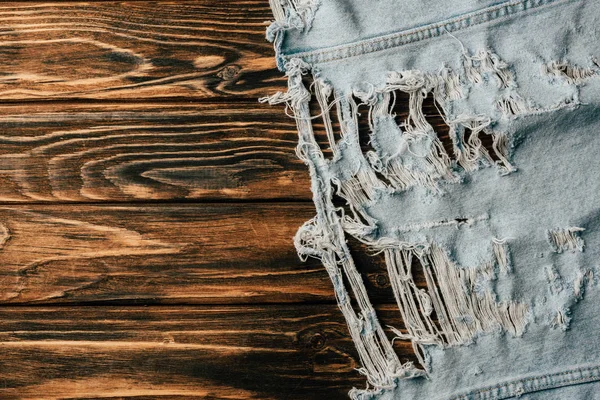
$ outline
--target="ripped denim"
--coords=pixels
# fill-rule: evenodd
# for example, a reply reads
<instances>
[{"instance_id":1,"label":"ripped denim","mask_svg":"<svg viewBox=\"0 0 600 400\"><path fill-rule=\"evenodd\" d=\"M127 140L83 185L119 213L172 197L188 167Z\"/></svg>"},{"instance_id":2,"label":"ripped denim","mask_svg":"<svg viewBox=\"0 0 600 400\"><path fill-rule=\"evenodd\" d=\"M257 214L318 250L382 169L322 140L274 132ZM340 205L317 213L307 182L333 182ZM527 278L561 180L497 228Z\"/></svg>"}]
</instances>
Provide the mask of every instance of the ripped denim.
<instances>
[{"instance_id":1,"label":"ripped denim","mask_svg":"<svg viewBox=\"0 0 600 400\"><path fill-rule=\"evenodd\" d=\"M600 61L600 0L458 0L450 2L431 0L270 0L274 17L266 36L274 42L278 66L288 76L288 91L260 99L271 104L285 103L287 113L296 120L299 136L297 155L309 166L316 215L299 229L294 241L300 256L320 258L332 281L336 297L360 357L367 388L349 388L352 399L600 399L600 199ZM346 241L350 236L366 244L371 252L384 255L391 285L404 326L392 328L395 337L388 337L380 324ZM411 341L419 363L401 362L391 345L392 339ZM449 138L447 144L422 110L425 102L434 102ZM316 142L314 123L322 124L328 143L325 147ZM359 134L368 131L368 144L361 143ZM345 207L334 204L335 195L345 200ZM320 106L320 112L310 111L313 100ZM426 285L417 284L415 275L422 276ZM398 105L408 112L398 115Z\"/></svg>"}]
</instances>

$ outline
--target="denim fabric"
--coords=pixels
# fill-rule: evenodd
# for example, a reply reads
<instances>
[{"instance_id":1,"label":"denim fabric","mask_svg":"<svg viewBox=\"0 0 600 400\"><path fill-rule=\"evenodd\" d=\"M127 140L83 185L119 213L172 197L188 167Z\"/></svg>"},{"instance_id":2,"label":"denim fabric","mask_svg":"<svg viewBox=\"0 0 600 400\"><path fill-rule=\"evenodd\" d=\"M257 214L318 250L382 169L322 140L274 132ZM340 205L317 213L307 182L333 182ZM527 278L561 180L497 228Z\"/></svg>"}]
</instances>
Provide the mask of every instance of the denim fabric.
<instances>
[{"instance_id":1,"label":"denim fabric","mask_svg":"<svg viewBox=\"0 0 600 400\"><path fill-rule=\"evenodd\" d=\"M288 75L288 91L261 99L272 104L283 103L299 127L298 156L309 166L317 215L299 229L294 241L300 257L319 257L331 278L336 296L359 355L367 386L350 390L352 399L600 399L600 293L597 283L600 276L600 62L600 0L532 0L516 1L460 0L445 2L434 0L270 0L275 19L266 32L274 43L279 68ZM385 335L345 240L349 235L366 244L374 254L383 254L404 326L391 327L395 337ZM423 111L424 102L433 100L445 123L452 146L447 147ZM411 341L420 363L402 363L391 346L392 339ZM324 127L329 144L326 150L316 142L313 125L317 121ZM408 112L404 118L395 115L396 101ZM369 145L360 144L360 131L369 131ZM311 113L309 103L315 99L322 112ZM333 204L334 194L345 200L346 208Z\"/></svg>"}]
</instances>

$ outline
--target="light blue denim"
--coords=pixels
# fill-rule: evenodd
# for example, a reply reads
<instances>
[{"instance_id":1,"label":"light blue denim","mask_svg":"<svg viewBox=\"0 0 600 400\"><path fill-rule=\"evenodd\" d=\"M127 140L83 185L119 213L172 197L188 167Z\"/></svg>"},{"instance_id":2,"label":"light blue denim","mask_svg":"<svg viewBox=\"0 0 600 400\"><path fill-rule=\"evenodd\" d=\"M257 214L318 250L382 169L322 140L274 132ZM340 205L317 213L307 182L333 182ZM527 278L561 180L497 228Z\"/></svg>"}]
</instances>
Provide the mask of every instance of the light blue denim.
<instances>
[{"instance_id":1,"label":"light blue denim","mask_svg":"<svg viewBox=\"0 0 600 400\"><path fill-rule=\"evenodd\" d=\"M288 75L288 92L273 94L261 101L286 104L286 112L298 122L298 155L309 167L317 215L300 228L294 240L300 257L319 257L331 278L336 296L359 355L367 388L349 388L352 399L600 399L600 215L600 51L600 0L534 0L512 1L472 0L270 0L275 20L267 30L267 37L274 42L278 67ZM366 244L372 253L383 254L404 326L391 327L394 337L383 331L345 239L351 236ZM423 113L423 102L433 98L446 124L453 146L449 151ZM392 347L391 340L411 341L421 365L401 362ZM324 126L329 143L326 150L316 142L313 126L317 121ZM397 100L409 114L399 122L393 110ZM368 148L361 147L359 131L370 131ZM346 200L346 208L334 205L334 194ZM319 114L309 110L312 99L322 106ZM427 285L418 284L417 269ZM368 112L368 119L358 118L358 113Z\"/></svg>"}]
</instances>

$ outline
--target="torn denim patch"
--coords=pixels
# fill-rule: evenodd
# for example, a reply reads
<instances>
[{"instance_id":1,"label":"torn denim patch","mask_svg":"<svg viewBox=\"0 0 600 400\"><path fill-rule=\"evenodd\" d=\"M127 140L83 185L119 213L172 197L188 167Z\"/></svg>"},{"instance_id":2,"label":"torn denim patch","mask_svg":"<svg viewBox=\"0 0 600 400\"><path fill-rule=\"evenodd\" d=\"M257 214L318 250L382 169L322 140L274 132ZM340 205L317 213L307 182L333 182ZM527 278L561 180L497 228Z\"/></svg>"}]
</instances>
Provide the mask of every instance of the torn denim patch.
<instances>
[{"instance_id":1,"label":"torn denim patch","mask_svg":"<svg viewBox=\"0 0 600 400\"><path fill-rule=\"evenodd\" d=\"M468 0L438 5L422 0L364 2L359 0L270 0L275 19L266 34L275 44L278 65L288 78L288 90L260 99L270 104L285 104L286 111L297 123L299 138L296 155L309 167L316 215L299 229L294 241L301 258L318 257L327 271L357 351L368 388L350 390L352 399L503 399L543 393L557 399L569 385L588 385L579 400L600 391L600 341L596 330L600 319L600 294L597 287L600 258L600 117L600 32L595 23L600 15L600 1L550 0L495 1ZM352 237L367 245L371 254L383 254L393 292L404 326L390 328L396 337L388 337L381 326L345 238ZM401 362L391 345L393 340L411 341L419 364ZM426 102L435 105L443 125L434 125L424 110ZM317 141L316 124L322 129L327 143ZM416 275L422 276L426 285L417 285ZM343 199L344 206L334 203L334 198Z\"/></svg>"}]
</instances>

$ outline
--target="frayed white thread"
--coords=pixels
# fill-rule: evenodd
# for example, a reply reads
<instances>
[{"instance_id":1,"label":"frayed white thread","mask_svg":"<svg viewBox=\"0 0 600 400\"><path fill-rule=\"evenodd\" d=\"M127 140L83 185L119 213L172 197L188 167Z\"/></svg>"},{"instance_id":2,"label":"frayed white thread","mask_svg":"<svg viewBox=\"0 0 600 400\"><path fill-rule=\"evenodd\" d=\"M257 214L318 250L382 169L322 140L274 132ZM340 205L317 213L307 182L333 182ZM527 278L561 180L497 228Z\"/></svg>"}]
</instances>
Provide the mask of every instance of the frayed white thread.
<instances>
[{"instance_id":1,"label":"frayed white thread","mask_svg":"<svg viewBox=\"0 0 600 400\"><path fill-rule=\"evenodd\" d=\"M501 174L504 175L508 174L517 170L508 160L508 145L509 141L507 133L491 133L493 138L493 142L492 147L496 155L499 159L498 165L499 165L501 170Z\"/></svg>"},{"instance_id":2,"label":"frayed white thread","mask_svg":"<svg viewBox=\"0 0 600 400\"><path fill-rule=\"evenodd\" d=\"M418 247L386 248L384 252L392 286L407 332L397 336L402 339L409 339L418 344L436 344L446 347L470 343L478 333L502 330L507 331L516 336L520 336L524 331L529 310L527 305L515 302L496 303L494 292L487 285L496 278L495 265L502 272L509 272L508 255L503 247L504 240L494 239L493 244L493 260L478 268L462 268L451 262L445 251L434 244ZM418 288L412 275L413 257L418 259L424 273L427 286L426 290Z\"/></svg>"},{"instance_id":3,"label":"frayed white thread","mask_svg":"<svg viewBox=\"0 0 600 400\"><path fill-rule=\"evenodd\" d=\"M499 238L492 238L492 246L496 262L497 262L501 274L506 275L512 271L512 267L509 254L508 247L506 244L509 238L497 239Z\"/></svg>"},{"instance_id":4,"label":"frayed white thread","mask_svg":"<svg viewBox=\"0 0 600 400\"><path fill-rule=\"evenodd\" d=\"M384 163L378 164L379 171L396 189L404 190L419 183L437 192L441 191L438 184L439 180L457 181L457 177L453 174L451 166L452 162L433 128L427 121L423 113L423 101L438 83L437 79L414 70L400 72L396 71L389 72L385 87L379 91L381 95L381 100L378 105L373 106L373 111L370 117L371 130L375 129L373 120L384 115L392 116L390 112L395 102L395 91L399 90L409 94L409 113L407 119L400 127L405 129L402 133L402 139L406 145L400 148L398 153L388 157ZM419 167L405 165L399 152L409 154L414 157L422 160ZM418 146L424 151L420 154L413 149ZM375 157L371 156L371 160L375 160Z\"/></svg>"},{"instance_id":5,"label":"frayed white thread","mask_svg":"<svg viewBox=\"0 0 600 400\"><path fill-rule=\"evenodd\" d=\"M594 69L581 67L569 64L565 61L552 61L542 66L542 73L552 76L563 78L569 84L581 84L587 79L598 74Z\"/></svg>"},{"instance_id":6,"label":"frayed white thread","mask_svg":"<svg viewBox=\"0 0 600 400\"><path fill-rule=\"evenodd\" d=\"M490 50L480 50L474 55L470 55L463 43L454 35L445 28L447 34L456 40L460 44L463 57L463 64L465 75L470 82L478 84L484 82L484 74L493 74L497 81L498 88L516 87L514 75L508 64L500 59L501 58Z\"/></svg>"},{"instance_id":7,"label":"frayed white thread","mask_svg":"<svg viewBox=\"0 0 600 400\"><path fill-rule=\"evenodd\" d=\"M460 115L451 120L446 117L447 113L443 105L446 101L446 98L434 90L434 94L436 101L434 104L438 110L438 113L449 127L450 137L453 143L453 148L458 164L466 171L472 171L477 170L482 162L488 164L495 164L500 168L502 176L517 170L508 160L508 135L500 132L488 132L488 128L491 126L492 122L491 118L481 115L469 116ZM493 143L492 148L499 161L494 162L490 155L488 150L484 147L479 137L481 132L492 136ZM471 133L468 140L465 142L465 129L469 129Z\"/></svg>"},{"instance_id":8,"label":"frayed white thread","mask_svg":"<svg viewBox=\"0 0 600 400\"><path fill-rule=\"evenodd\" d=\"M296 115L295 110L299 110L302 104L307 103L310 99L310 92L303 86L302 77L310 67L309 65L300 59L295 58L290 60L285 64L286 74L288 78L288 88L287 92L283 92L279 91L272 95L259 98L259 102L274 105L282 103L286 103L286 112L288 108L292 110L294 116Z\"/></svg>"},{"instance_id":9,"label":"frayed white thread","mask_svg":"<svg viewBox=\"0 0 600 400\"><path fill-rule=\"evenodd\" d=\"M456 157L457 162L465 171L470 172L477 170L482 162L489 165L494 163L492 158L479 137L480 133L491 124L491 119L483 116L459 116L451 121L446 121L450 128L450 136L453 142L453 147ZM470 135L466 139L466 129L470 130Z\"/></svg>"},{"instance_id":10,"label":"frayed white thread","mask_svg":"<svg viewBox=\"0 0 600 400\"><path fill-rule=\"evenodd\" d=\"M450 219L444 220L423 222L423 223L408 224L396 227L394 229L395 232L404 232L417 231L425 229L429 229L441 227L452 226L459 228L463 226L472 226L481 221L489 220L489 216L487 214L483 214L475 217Z\"/></svg>"},{"instance_id":11,"label":"frayed white thread","mask_svg":"<svg viewBox=\"0 0 600 400\"><path fill-rule=\"evenodd\" d=\"M277 61L280 68L284 67L285 62L280 53L283 40L283 32L294 29L305 32L311 29L315 14L322 0L269 0L270 6L275 20L271 22L266 31L266 39L274 43Z\"/></svg>"},{"instance_id":12,"label":"frayed white thread","mask_svg":"<svg viewBox=\"0 0 600 400\"><path fill-rule=\"evenodd\" d=\"M559 328L564 331L568 330L571 320L570 309L565 307L561 309L556 310L554 315L550 322L550 326L553 328Z\"/></svg>"},{"instance_id":13,"label":"frayed white thread","mask_svg":"<svg viewBox=\"0 0 600 400\"><path fill-rule=\"evenodd\" d=\"M546 232L548 241L555 252L560 253L564 251L573 251L578 250L582 252L584 247L584 241L579 237L580 233L586 230L580 227L569 227L567 228L558 228L553 230L549 230Z\"/></svg>"},{"instance_id":14,"label":"frayed white thread","mask_svg":"<svg viewBox=\"0 0 600 400\"><path fill-rule=\"evenodd\" d=\"M517 93L513 91L503 96L497 100L496 105L501 112L504 117L515 117L520 115L529 114L540 111L529 105L527 101L524 99Z\"/></svg>"},{"instance_id":15,"label":"frayed white thread","mask_svg":"<svg viewBox=\"0 0 600 400\"><path fill-rule=\"evenodd\" d=\"M322 111L321 113L326 133L334 158L338 157L338 148L334 134L331 118L329 114L330 109L335 106L338 100L336 99L328 105L328 100L332 93L332 87L322 79L316 79L313 83L315 90L315 95Z\"/></svg>"},{"instance_id":16,"label":"frayed white thread","mask_svg":"<svg viewBox=\"0 0 600 400\"><path fill-rule=\"evenodd\" d=\"M489 50L481 50L476 54L471 56L465 51L463 54L463 63L467 79L473 83L479 84L484 82L484 78L485 74L490 74L494 76L496 80L498 88L502 89L516 86L513 72L510 69L508 64L500 59L497 55Z\"/></svg>"},{"instance_id":17,"label":"frayed white thread","mask_svg":"<svg viewBox=\"0 0 600 400\"><path fill-rule=\"evenodd\" d=\"M440 99L449 100L456 100L464 98L464 92L460 80L460 76L449 68L444 66L440 70L438 74L439 80L438 86L435 91L437 95L436 99L441 102Z\"/></svg>"},{"instance_id":18,"label":"frayed white thread","mask_svg":"<svg viewBox=\"0 0 600 400\"><path fill-rule=\"evenodd\" d=\"M320 178L319 173L324 164L324 156L315 139L311 124L305 117L310 117L309 102L310 96L302 81L302 76L308 68L306 64L298 60L288 64L288 92L267 98L268 103L284 103L300 118L296 119L299 137L297 152L298 157L308 165L312 181L313 198L317 212L316 217L305 223L295 235L294 242L299 255L303 259L314 257L320 259L328 273L333 284L339 306L347 322L351 336L358 351L362 366L359 371L365 375L369 384L376 388L393 387L397 377L417 376L425 372L415 372L412 364L401 364L391 344L378 321L373 308L369 301L366 290L346 243L342 220L332 202L333 190L331 180ZM358 311L351 304L349 294L344 283L344 278L348 283L355 300Z\"/></svg>"},{"instance_id":19,"label":"frayed white thread","mask_svg":"<svg viewBox=\"0 0 600 400\"><path fill-rule=\"evenodd\" d=\"M452 171L453 161L446 152L441 142L423 114L423 101L429 92L433 94L439 113L449 127L457 164L468 172L474 171L482 166L497 165L503 175L516 170L508 160L508 144L507 135L494 132L486 132L492 123L491 118L482 116L459 116L450 122L446 117L447 113L444 106L450 100L462 98L463 94L459 75L453 72L444 66L437 75L427 74L414 70L389 72L385 86L381 89L375 89L371 85L367 91L354 91L364 104L369 104L369 126L372 132L376 131L375 120L384 116L395 117L390 113L396 100L395 90L399 90L409 94L409 114L406 120L400 127L404 129L401 140L405 144L399 146L395 154L382 158L376 153L367 154L367 158L373 168L389 181L396 190L405 190L417 184L424 186L439 192L439 181L457 182L458 178ZM486 70L495 70L502 87L512 87L513 76L507 65L491 52L482 50L477 57L465 56ZM504 115L511 116L524 114L532 111L531 107L515 93L509 93L498 101L498 108ZM480 137L483 133L492 135L493 149L498 161L494 161L489 152L482 143ZM427 163L406 163L406 154L423 160ZM470 130L470 135L465 135L465 129Z\"/></svg>"},{"instance_id":20,"label":"frayed white thread","mask_svg":"<svg viewBox=\"0 0 600 400\"><path fill-rule=\"evenodd\" d=\"M574 281L573 288L574 289L573 293L577 301L583 298L583 294L587 285L594 281L594 274L592 270L588 269L583 271L579 270L577 276Z\"/></svg>"}]
</instances>

